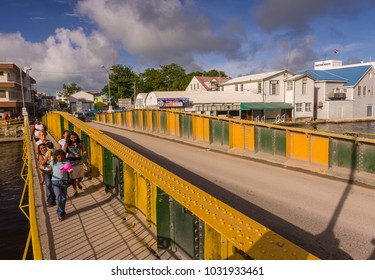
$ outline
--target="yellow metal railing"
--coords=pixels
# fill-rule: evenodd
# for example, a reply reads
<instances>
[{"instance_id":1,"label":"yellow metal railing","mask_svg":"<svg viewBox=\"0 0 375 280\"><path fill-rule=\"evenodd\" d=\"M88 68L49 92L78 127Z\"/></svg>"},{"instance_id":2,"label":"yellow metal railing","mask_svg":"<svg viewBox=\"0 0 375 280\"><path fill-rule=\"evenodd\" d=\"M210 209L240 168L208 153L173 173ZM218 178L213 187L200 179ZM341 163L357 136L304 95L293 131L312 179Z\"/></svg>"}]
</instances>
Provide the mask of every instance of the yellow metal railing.
<instances>
[{"instance_id":1,"label":"yellow metal railing","mask_svg":"<svg viewBox=\"0 0 375 280\"><path fill-rule=\"evenodd\" d=\"M33 177L31 161L32 156L30 147L32 144L30 140L30 132L28 118L25 118L24 123L23 155L22 157L23 161L23 165L20 176L24 179L24 187L20 201L19 206L20 209L29 221L30 225L30 228L23 255L23 260L25 260L31 244L32 247L33 257L35 260L39 260L43 259L40 240L39 236L39 232L36 215L34 192ZM25 197L28 193L28 204L25 204Z\"/></svg>"},{"instance_id":2,"label":"yellow metal railing","mask_svg":"<svg viewBox=\"0 0 375 280\"><path fill-rule=\"evenodd\" d=\"M284 126L250 121L216 117L186 112L156 109L141 109L96 115L96 121L110 125L120 126L127 129L160 134L167 137L178 138L184 142L205 145L215 149L288 166L297 167L320 173L344 179L348 179L349 173L354 170L355 181L375 185L375 142L374 135L370 133L347 133L347 135L295 127Z\"/></svg>"},{"instance_id":3,"label":"yellow metal railing","mask_svg":"<svg viewBox=\"0 0 375 280\"><path fill-rule=\"evenodd\" d=\"M143 214L148 226L154 229L158 227L156 215L157 200L157 187L163 191L205 223L204 254L204 259L229 259L237 249L253 259L317 259L317 257L289 241L266 227L202 190L123 145L99 131L80 121L69 114L61 112L53 112L48 114L43 121L47 126L50 133L56 137L61 137L63 128L71 128L80 135L84 134L90 137L90 154L92 166L97 170L101 176L105 177L103 165L105 160L103 154L105 149L123 162L124 182L124 205L132 205ZM230 253L229 246L235 247ZM171 123L175 120L171 118Z\"/></svg>"}]
</instances>

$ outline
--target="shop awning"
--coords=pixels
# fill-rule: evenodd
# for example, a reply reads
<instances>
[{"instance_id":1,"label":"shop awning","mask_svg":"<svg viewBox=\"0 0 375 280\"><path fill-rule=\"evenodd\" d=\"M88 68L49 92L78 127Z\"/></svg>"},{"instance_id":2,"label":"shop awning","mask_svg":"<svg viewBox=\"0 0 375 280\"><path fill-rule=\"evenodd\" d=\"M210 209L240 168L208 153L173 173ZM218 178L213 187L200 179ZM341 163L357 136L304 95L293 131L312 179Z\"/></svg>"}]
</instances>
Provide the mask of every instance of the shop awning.
<instances>
[{"instance_id":1,"label":"shop awning","mask_svg":"<svg viewBox=\"0 0 375 280\"><path fill-rule=\"evenodd\" d=\"M285 109L292 109L295 108L291 105L286 103L280 102L272 102L268 103L260 102L254 102L252 103L241 103L240 107L242 111L243 110L266 110Z\"/></svg>"}]
</instances>

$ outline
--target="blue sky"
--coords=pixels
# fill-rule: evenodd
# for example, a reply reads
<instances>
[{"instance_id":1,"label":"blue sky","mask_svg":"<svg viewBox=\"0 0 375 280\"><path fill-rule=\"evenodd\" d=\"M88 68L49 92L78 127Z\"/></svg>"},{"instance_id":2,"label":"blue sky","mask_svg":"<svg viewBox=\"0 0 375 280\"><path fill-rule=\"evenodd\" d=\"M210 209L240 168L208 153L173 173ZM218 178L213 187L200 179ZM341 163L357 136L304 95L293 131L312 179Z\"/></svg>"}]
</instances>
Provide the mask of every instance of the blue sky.
<instances>
[{"instance_id":1,"label":"blue sky","mask_svg":"<svg viewBox=\"0 0 375 280\"><path fill-rule=\"evenodd\" d=\"M31 74L37 81L38 90L52 94L61 89L63 83L75 82L85 89L100 89L106 84L106 74L99 65L125 64L140 72L147 68L174 63L181 65L187 71L216 69L225 71L231 77L274 70L287 69L293 71L311 69L314 61L326 59L341 59L345 63L375 60L375 32L373 28L373 16L375 12L375 1L371 0L217 0L149 0L145 1L133 0L41 0L37 1L21 0L2 0L0 4L3 12L0 28L0 61L11 61L22 67L32 66ZM333 49L339 49L339 54L333 54Z\"/></svg>"}]
</instances>

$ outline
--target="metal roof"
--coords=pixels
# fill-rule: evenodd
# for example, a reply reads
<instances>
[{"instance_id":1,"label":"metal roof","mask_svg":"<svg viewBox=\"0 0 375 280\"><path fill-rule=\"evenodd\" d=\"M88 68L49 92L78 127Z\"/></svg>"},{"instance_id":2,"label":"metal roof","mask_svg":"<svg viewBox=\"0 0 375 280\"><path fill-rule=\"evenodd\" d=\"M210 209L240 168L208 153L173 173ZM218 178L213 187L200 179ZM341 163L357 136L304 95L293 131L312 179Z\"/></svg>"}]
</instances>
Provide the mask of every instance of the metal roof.
<instances>
[{"instance_id":1,"label":"metal roof","mask_svg":"<svg viewBox=\"0 0 375 280\"><path fill-rule=\"evenodd\" d=\"M361 66L342 68L338 68L323 70L307 70L298 74L305 73L316 79L318 81L332 81L343 82L345 86L355 86L369 70L373 66L369 65Z\"/></svg>"},{"instance_id":2,"label":"metal roof","mask_svg":"<svg viewBox=\"0 0 375 280\"><path fill-rule=\"evenodd\" d=\"M277 71L262 73L256 74L243 76L231 79L223 83L220 84L222 85L227 85L245 82L256 81L268 79L283 73L287 71L285 70L279 70L281 71Z\"/></svg>"}]
</instances>

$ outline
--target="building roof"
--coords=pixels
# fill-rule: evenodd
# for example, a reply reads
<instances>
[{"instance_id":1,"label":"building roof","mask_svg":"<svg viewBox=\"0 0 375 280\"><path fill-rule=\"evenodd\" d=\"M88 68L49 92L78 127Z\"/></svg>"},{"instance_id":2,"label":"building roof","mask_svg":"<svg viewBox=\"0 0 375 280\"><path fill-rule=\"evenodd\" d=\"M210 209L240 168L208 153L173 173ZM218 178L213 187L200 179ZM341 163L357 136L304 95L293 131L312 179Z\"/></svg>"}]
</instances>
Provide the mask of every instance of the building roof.
<instances>
[{"instance_id":1,"label":"building roof","mask_svg":"<svg viewBox=\"0 0 375 280\"><path fill-rule=\"evenodd\" d=\"M207 83L209 83L213 81L216 81L218 86L220 84L225 82L229 80L228 78L224 77L218 77L200 76L194 76L204 87L205 89L209 91L212 90L211 87L209 87Z\"/></svg>"},{"instance_id":2,"label":"building roof","mask_svg":"<svg viewBox=\"0 0 375 280\"><path fill-rule=\"evenodd\" d=\"M309 70L299 73L305 73L314 78L318 81L332 81L343 82L345 86L351 87L356 85L371 68L371 65L365 65L363 66L350 67L342 68L337 68L325 70Z\"/></svg>"},{"instance_id":3,"label":"building roof","mask_svg":"<svg viewBox=\"0 0 375 280\"><path fill-rule=\"evenodd\" d=\"M231 79L226 82L225 82L220 85L227 85L239 83L254 81L257 81L269 79L283 73L288 71L286 70L280 70L278 71L268 72L255 74L244 76L239 77Z\"/></svg>"},{"instance_id":4,"label":"building roof","mask_svg":"<svg viewBox=\"0 0 375 280\"><path fill-rule=\"evenodd\" d=\"M296 81L306 77L311 79L313 80L317 80L306 73L301 73L303 74L298 74L284 80L287 81Z\"/></svg>"}]
</instances>

